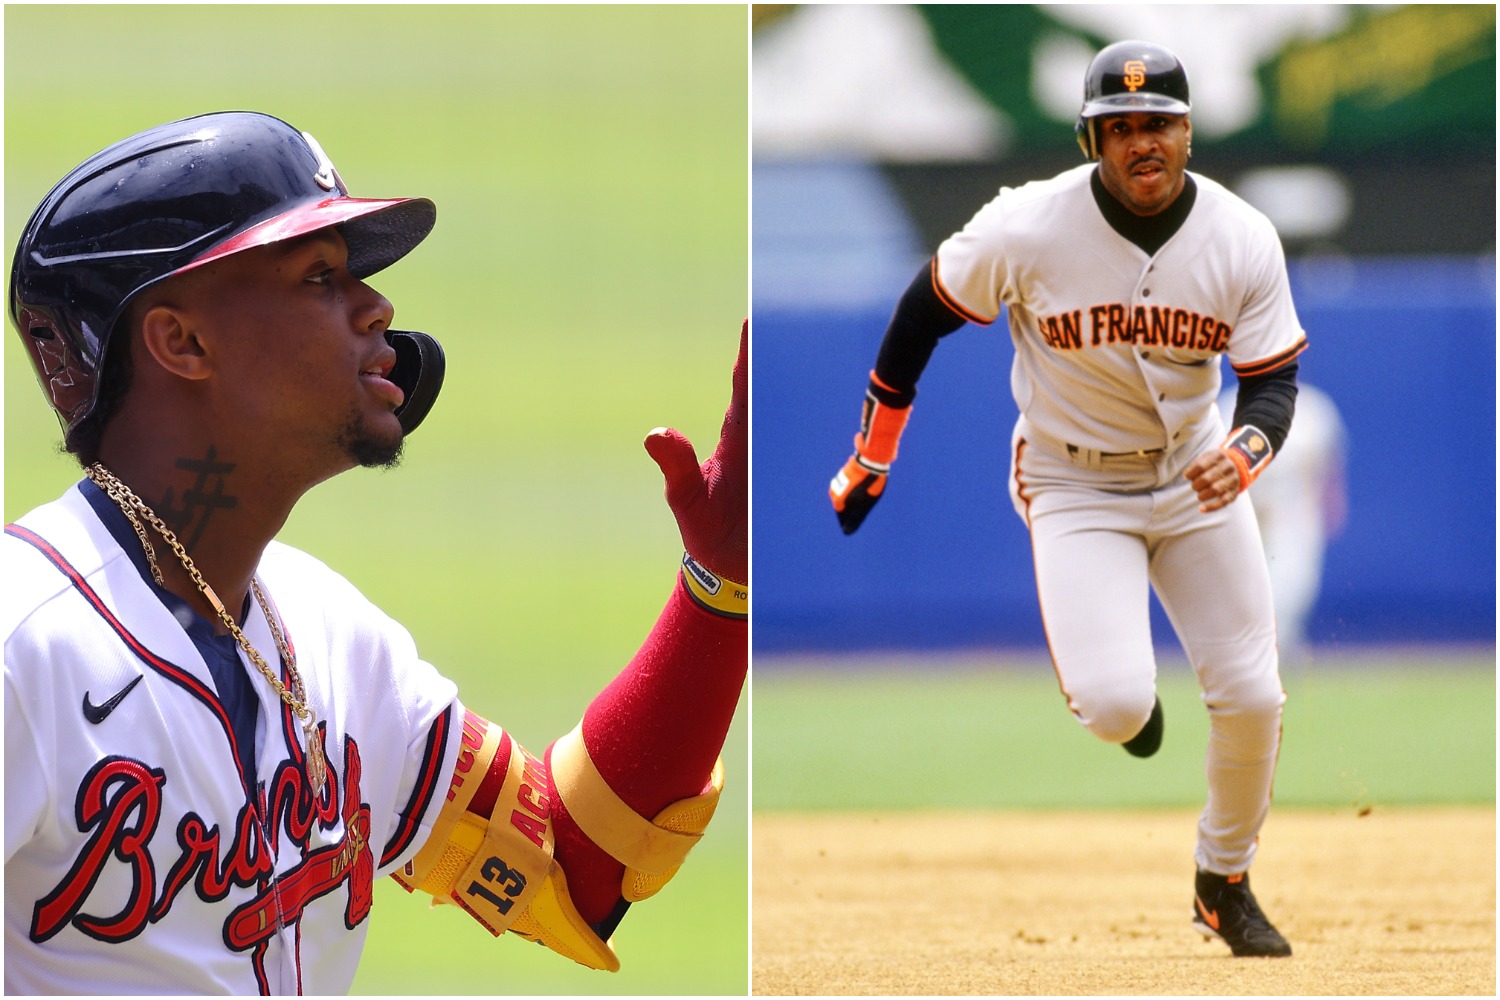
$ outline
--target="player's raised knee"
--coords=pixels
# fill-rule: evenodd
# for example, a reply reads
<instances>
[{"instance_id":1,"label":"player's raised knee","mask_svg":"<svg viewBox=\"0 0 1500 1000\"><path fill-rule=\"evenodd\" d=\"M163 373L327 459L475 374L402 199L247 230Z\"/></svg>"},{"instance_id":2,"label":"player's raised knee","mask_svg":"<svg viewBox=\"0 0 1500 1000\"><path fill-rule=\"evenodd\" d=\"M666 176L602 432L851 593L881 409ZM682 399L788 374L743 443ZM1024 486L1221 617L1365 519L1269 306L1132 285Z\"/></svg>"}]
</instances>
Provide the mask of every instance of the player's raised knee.
<instances>
[{"instance_id":1,"label":"player's raised knee","mask_svg":"<svg viewBox=\"0 0 1500 1000\"><path fill-rule=\"evenodd\" d=\"M1125 743L1140 734L1150 718L1156 701L1154 685L1120 685L1081 696L1074 695L1071 702L1075 714L1091 734L1106 742Z\"/></svg>"}]
</instances>

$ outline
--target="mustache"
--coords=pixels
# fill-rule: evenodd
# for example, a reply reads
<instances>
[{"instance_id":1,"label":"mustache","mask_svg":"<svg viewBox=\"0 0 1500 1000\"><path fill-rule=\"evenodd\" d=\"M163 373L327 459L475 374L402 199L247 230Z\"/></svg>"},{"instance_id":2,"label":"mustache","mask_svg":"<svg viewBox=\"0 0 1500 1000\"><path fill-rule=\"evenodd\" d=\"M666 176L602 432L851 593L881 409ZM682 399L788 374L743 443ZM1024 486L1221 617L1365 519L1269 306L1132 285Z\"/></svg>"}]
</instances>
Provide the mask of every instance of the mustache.
<instances>
[{"instance_id":1,"label":"mustache","mask_svg":"<svg viewBox=\"0 0 1500 1000\"><path fill-rule=\"evenodd\" d=\"M1144 156L1132 162L1128 168L1132 172L1144 164L1155 164L1160 167L1165 168L1166 165L1164 160L1157 156Z\"/></svg>"}]
</instances>

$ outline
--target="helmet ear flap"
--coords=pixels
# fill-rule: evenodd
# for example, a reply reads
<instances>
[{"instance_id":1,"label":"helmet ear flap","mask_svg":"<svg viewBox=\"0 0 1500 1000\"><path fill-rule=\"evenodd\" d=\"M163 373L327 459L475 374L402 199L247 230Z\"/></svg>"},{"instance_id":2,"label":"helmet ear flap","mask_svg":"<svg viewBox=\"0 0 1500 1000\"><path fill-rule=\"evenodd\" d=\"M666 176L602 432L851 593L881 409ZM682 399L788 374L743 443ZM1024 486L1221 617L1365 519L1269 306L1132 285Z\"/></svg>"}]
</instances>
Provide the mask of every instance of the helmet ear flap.
<instances>
[{"instance_id":1,"label":"helmet ear flap","mask_svg":"<svg viewBox=\"0 0 1500 1000\"><path fill-rule=\"evenodd\" d=\"M1075 124L1075 134L1078 144L1086 159L1092 161L1098 159L1097 143L1095 137L1094 123L1092 118L1086 118L1080 115Z\"/></svg>"},{"instance_id":2,"label":"helmet ear flap","mask_svg":"<svg viewBox=\"0 0 1500 1000\"><path fill-rule=\"evenodd\" d=\"M410 434L420 424L432 407L443 384L445 372L445 355L437 340L427 334L415 331L387 330L384 337L398 353L395 365L388 378L402 389L405 399L395 412L405 434Z\"/></svg>"}]
</instances>

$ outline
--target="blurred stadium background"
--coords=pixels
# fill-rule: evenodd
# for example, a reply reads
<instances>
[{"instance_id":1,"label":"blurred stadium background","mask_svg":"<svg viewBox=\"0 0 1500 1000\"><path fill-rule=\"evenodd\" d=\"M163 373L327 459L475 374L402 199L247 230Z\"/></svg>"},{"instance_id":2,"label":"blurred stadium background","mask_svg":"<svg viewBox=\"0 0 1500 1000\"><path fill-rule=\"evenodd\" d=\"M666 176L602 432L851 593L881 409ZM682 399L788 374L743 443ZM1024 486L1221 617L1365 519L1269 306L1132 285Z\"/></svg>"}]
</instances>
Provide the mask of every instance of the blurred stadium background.
<instances>
[{"instance_id":1,"label":"blurred stadium background","mask_svg":"<svg viewBox=\"0 0 1500 1000\"><path fill-rule=\"evenodd\" d=\"M412 632L423 655L457 680L464 700L538 751L574 725L587 702L634 654L671 589L682 545L642 438L656 425L676 425L706 454L718 438L741 321L748 313L748 14L742 6L231 5L8 6L5 11L5 259L33 208L57 179L91 153L142 128L205 111L245 108L270 112L317 136L357 196L426 195L438 204L438 226L419 250L371 282L395 303L397 323L437 335L448 354L445 390L396 471L353 471L311 491L281 534L339 570ZM617 937L623 971L597 974L511 936L497 942L452 906L434 910L382 879L356 994L743 994L747 977L748 710L743 705L724 754L729 784L713 829L675 882L624 922ZM12 330L4 334L4 508L7 521L62 493L79 476Z\"/></svg>"},{"instance_id":2,"label":"blurred stadium background","mask_svg":"<svg viewBox=\"0 0 1500 1000\"><path fill-rule=\"evenodd\" d=\"M1284 240L1297 307L1311 344L1300 373L1335 399L1347 429L1347 519L1332 543L1309 631L1315 658L1376 643L1493 649L1495 600L1495 8L1491 5L1014 5L756 5L753 34L753 304L755 319L755 659L758 682L782 663L855 651L1014 648L1044 650L1027 537L1006 496L1007 447L1015 410L1007 382L1012 351L1004 322L947 337L928 368L887 497L856 537L844 539L827 504L826 482L848 455L866 377L896 298L936 247L1003 186L1051 176L1081 161L1072 134L1086 63L1103 44L1132 36L1164 43L1183 57L1193 83L1194 169L1228 185L1273 218ZM1171 649L1176 642L1158 609L1154 633Z\"/></svg>"}]
</instances>

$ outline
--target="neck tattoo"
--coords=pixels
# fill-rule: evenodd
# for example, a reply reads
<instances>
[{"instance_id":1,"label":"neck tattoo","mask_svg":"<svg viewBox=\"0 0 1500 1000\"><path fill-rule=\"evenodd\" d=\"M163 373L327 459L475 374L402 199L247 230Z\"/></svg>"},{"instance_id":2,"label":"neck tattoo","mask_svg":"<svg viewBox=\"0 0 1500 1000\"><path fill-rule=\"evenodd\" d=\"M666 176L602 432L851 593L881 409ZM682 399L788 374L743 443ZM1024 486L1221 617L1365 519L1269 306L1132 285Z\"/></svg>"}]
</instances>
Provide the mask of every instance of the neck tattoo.
<instances>
[{"instance_id":1,"label":"neck tattoo","mask_svg":"<svg viewBox=\"0 0 1500 1000\"><path fill-rule=\"evenodd\" d=\"M305 687L296 666L295 657L275 616L257 580L252 578L251 588L269 627L291 684L284 684L246 637L197 568L177 536L153 510L102 464L96 462L86 470L87 475L124 513L142 543L152 575L158 585L164 585L154 550L142 521L150 524L175 554L190 578L250 660L299 720L307 738L306 775L314 795L320 794L326 778L326 764L317 731L317 722L308 706Z\"/></svg>"}]
</instances>

